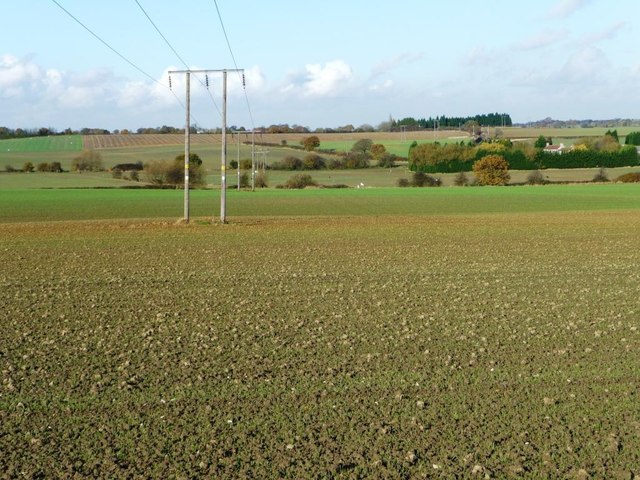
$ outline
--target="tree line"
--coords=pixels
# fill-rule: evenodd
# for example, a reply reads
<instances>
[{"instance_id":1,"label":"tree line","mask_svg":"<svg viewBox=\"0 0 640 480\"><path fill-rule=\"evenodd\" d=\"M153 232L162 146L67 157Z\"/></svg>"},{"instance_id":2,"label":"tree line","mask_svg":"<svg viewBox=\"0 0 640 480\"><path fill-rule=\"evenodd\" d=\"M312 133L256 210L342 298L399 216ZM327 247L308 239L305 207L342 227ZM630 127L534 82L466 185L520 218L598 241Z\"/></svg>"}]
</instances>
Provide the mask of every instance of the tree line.
<instances>
[{"instance_id":1,"label":"tree line","mask_svg":"<svg viewBox=\"0 0 640 480\"><path fill-rule=\"evenodd\" d=\"M506 113L489 113L463 117L449 117L444 115L437 117L422 118L416 119L412 117L408 117L398 120L391 120L391 129L395 131L399 130L403 127L407 127L413 129L432 129L436 128L449 129L461 129L473 122L476 126L489 127L508 127L513 125L510 115Z\"/></svg>"},{"instance_id":2,"label":"tree line","mask_svg":"<svg viewBox=\"0 0 640 480\"><path fill-rule=\"evenodd\" d=\"M621 146L614 130L601 137L588 137L575 142L571 148L559 153L548 153L543 148L548 144L552 144L552 139L541 137L534 142L512 142L507 139L497 139L476 145L461 143L450 144L430 143L418 144L414 142L409 151L408 163L411 170L429 173L451 173L471 171L475 162L489 155L499 156L507 162L510 169L521 170L535 170L549 168L609 168L639 165L639 153L634 145Z\"/></svg>"}]
</instances>

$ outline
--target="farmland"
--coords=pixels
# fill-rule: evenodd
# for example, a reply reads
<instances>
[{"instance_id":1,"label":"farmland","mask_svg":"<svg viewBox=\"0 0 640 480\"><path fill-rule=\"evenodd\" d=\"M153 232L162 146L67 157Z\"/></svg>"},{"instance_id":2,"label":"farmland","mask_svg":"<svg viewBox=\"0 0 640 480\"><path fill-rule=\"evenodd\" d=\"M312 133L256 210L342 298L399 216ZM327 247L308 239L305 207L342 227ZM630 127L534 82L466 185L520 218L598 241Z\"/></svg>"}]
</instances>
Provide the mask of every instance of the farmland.
<instances>
[{"instance_id":1,"label":"farmland","mask_svg":"<svg viewBox=\"0 0 640 480\"><path fill-rule=\"evenodd\" d=\"M0 173L0 466L1 478L101 477L112 478L636 478L640 473L639 329L640 193L637 184L550 185L534 187L390 188L406 168L313 172L322 183L365 183L367 188L336 189L228 191L229 225L210 222L219 212L219 189L191 191L192 222L182 225L182 190L59 187L115 187L132 185L103 173ZM180 153L180 144L101 147L107 165L144 158L171 158ZM551 178L590 180L594 171L544 171ZM208 168L215 169L218 146L201 144ZM46 162L74 152L21 152ZM292 172L269 172L273 186ZM212 172L208 183L215 185L220 179ZM630 169L611 169L611 177ZM511 172L517 182L525 172Z\"/></svg>"},{"instance_id":2,"label":"farmland","mask_svg":"<svg viewBox=\"0 0 640 480\"><path fill-rule=\"evenodd\" d=\"M392 477L561 477L633 478L640 463L640 403L638 399L638 281L640 208L626 210L540 211L395 215L238 217L229 225L175 225L165 220L0 223L1 274L0 331L2 386L0 393L0 469L7 477L208 477L223 478Z\"/></svg>"}]
</instances>

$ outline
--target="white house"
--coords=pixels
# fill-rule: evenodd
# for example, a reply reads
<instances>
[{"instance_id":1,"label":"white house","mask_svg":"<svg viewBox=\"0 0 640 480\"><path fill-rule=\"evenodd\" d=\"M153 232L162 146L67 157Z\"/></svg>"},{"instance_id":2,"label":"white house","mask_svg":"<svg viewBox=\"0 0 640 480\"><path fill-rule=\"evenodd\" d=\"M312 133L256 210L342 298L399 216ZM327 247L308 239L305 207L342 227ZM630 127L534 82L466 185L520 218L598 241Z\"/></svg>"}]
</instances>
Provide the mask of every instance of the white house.
<instances>
[{"instance_id":1,"label":"white house","mask_svg":"<svg viewBox=\"0 0 640 480\"><path fill-rule=\"evenodd\" d=\"M567 150L567 149L562 142L558 145L550 145L548 142L547 144L543 149L544 152L555 154L561 154L565 151Z\"/></svg>"}]
</instances>

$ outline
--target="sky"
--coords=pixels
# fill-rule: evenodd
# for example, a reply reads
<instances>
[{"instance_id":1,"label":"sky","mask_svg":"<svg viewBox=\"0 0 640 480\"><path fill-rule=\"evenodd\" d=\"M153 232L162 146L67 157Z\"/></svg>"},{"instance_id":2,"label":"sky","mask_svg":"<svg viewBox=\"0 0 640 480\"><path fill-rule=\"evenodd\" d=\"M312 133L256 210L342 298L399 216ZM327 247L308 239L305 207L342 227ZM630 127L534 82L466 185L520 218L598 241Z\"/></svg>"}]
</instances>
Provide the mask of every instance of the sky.
<instances>
[{"instance_id":1,"label":"sky","mask_svg":"<svg viewBox=\"0 0 640 480\"><path fill-rule=\"evenodd\" d=\"M0 125L12 128L82 128L131 129L168 125L182 128L185 123L185 74L173 73L169 89L169 70L199 70L244 69L245 88L238 73L228 73L227 125L249 128L278 124L301 125L309 128L376 125L391 118L471 115L497 112L510 114L513 122L524 123L549 117L560 120L581 119L640 118L640 25L637 20L638 0L496 0L451 2L426 0L324 0L320 2L239 0L25 0L3 2L0 32ZM211 72L207 90L204 74L193 74L191 84L191 123L208 129L222 126L222 74ZM85 25L93 34L74 20L70 14Z\"/></svg>"}]
</instances>

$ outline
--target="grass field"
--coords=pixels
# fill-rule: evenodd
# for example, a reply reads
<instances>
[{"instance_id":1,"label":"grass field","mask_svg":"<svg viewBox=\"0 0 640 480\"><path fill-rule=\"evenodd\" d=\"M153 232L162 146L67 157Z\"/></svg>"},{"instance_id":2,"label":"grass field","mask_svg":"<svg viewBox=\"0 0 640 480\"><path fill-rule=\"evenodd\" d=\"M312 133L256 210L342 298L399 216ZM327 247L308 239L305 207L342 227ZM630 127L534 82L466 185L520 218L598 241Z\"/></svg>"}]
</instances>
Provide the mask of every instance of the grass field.
<instances>
[{"instance_id":1,"label":"grass field","mask_svg":"<svg viewBox=\"0 0 640 480\"><path fill-rule=\"evenodd\" d=\"M516 187L436 188L424 189L404 188L280 190L270 189L253 192L230 190L227 195L228 214L233 218L249 217L300 216L436 215L453 215L483 213L514 213L572 211L627 210L640 208L640 186L633 184L613 184L609 185L558 185L538 187ZM183 190L111 189L64 189L58 190L26 189L22 190L0 190L0 222L84 220L100 219L143 218L177 219L183 216ZM195 190L190 193L192 217L210 218L219 214L219 190Z\"/></svg>"},{"instance_id":2,"label":"grass field","mask_svg":"<svg viewBox=\"0 0 640 480\"><path fill-rule=\"evenodd\" d=\"M455 215L432 215L431 200L455 190L423 190L422 212L411 206L418 198L397 190L409 215L378 216L374 208L357 216L242 218L227 226L139 221L0 223L0 361L3 369L0 390L0 469L5 477L300 478L631 478L640 474L639 327L640 212L636 190L606 186L544 189L581 211L548 211L554 202L523 201L515 208L509 193L526 189L469 189L475 197L458 197ZM329 207L347 204L358 211L376 200L362 201L354 189ZM281 192L294 205L326 192ZM590 195L602 195L599 212ZM22 204L35 201L18 193ZM112 208L123 211L112 195Z\"/></svg>"},{"instance_id":3,"label":"grass field","mask_svg":"<svg viewBox=\"0 0 640 480\"><path fill-rule=\"evenodd\" d=\"M80 135L65 135L63 136L31 137L27 138L0 140L0 151L5 152L22 153L77 152L83 149L83 137Z\"/></svg>"}]
</instances>

